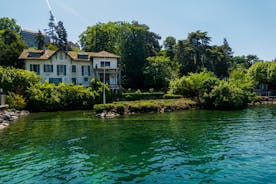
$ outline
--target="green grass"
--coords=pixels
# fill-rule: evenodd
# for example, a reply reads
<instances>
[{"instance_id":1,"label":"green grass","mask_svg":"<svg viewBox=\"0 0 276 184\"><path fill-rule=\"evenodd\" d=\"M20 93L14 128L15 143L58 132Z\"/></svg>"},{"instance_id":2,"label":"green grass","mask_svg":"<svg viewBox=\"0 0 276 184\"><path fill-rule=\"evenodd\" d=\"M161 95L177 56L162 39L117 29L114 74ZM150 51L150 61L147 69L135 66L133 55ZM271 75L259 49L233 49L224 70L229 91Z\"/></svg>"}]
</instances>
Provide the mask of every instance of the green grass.
<instances>
[{"instance_id":1,"label":"green grass","mask_svg":"<svg viewBox=\"0 0 276 184\"><path fill-rule=\"evenodd\" d=\"M110 111L121 114L137 113L148 112L155 112L174 111L195 108L197 104L193 101L189 99L183 98L179 99L165 99L147 100L129 101L125 101L115 102L107 104L100 104L94 105L94 110L98 113L100 113L104 111Z\"/></svg>"}]
</instances>

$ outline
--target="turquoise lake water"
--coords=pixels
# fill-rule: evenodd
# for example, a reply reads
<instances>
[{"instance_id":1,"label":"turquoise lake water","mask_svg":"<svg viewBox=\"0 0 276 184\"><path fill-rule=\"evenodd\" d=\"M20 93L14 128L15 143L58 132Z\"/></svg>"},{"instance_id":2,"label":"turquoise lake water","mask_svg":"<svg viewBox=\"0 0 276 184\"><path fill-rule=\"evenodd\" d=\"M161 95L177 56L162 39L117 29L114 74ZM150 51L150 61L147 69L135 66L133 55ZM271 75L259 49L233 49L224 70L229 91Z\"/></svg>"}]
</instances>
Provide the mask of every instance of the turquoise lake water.
<instances>
[{"instance_id":1,"label":"turquoise lake water","mask_svg":"<svg viewBox=\"0 0 276 184\"><path fill-rule=\"evenodd\" d=\"M239 111L211 111L197 110L158 114L144 114L121 117L110 120L103 120L95 118L92 112L82 111L33 114L25 118L12 123L8 128L0 131L0 183L136 183L276 183L276 106L261 106Z\"/></svg>"}]
</instances>

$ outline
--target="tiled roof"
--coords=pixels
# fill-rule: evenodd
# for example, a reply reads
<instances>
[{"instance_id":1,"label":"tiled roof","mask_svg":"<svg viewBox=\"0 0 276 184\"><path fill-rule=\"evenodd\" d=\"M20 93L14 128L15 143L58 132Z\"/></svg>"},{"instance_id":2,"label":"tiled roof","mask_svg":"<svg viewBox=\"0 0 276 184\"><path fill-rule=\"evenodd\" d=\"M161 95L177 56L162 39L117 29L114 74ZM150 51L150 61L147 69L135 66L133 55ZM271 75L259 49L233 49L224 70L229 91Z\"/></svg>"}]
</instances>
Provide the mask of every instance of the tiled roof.
<instances>
[{"instance_id":1,"label":"tiled roof","mask_svg":"<svg viewBox=\"0 0 276 184\"><path fill-rule=\"evenodd\" d=\"M85 61L90 60L90 59L94 53L95 52L80 52L72 51L68 51L67 54L74 60ZM88 55L89 56L88 59L82 59L78 58L78 55Z\"/></svg>"},{"instance_id":2,"label":"tiled roof","mask_svg":"<svg viewBox=\"0 0 276 184\"><path fill-rule=\"evenodd\" d=\"M93 57L99 57L114 58L120 58L120 56L104 51L100 51L102 52L95 53L94 52Z\"/></svg>"},{"instance_id":3,"label":"tiled roof","mask_svg":"<svg viewBox=\"0 0 276 184\"><path fill-rule=\"evenodd\" d=\"M65 52L71 57L72 60L79 61L89 61L91 57L92 58L94 57L101 58L119 58L121 57L105 51L97 52L85 52L67 51L69 52ZM45 50L34 50L26 49L28 50L24 50L19 57L19 59L23 59L46 60L52 57L57 51ZM39 57L29 57L29 53L41 53L41 56ZM88 59L82 59L78 58L78 55L88 55Z\"/></svg>"},{"instance_id":4,"label":"tiled roof","mask_svg":"<svg viewBox=\"0 0 276 184\"><path fill-rule=\"evenodd\" d=\"M23 50L23 51L19 57L19 59L29 59L42 60L46 60L50 58L54 55L56 51L48 50L38 50L27 49ZM38 57L29 57L30 52L31 53L38 53L42 54Z\"/></svg>"}]
</instances>

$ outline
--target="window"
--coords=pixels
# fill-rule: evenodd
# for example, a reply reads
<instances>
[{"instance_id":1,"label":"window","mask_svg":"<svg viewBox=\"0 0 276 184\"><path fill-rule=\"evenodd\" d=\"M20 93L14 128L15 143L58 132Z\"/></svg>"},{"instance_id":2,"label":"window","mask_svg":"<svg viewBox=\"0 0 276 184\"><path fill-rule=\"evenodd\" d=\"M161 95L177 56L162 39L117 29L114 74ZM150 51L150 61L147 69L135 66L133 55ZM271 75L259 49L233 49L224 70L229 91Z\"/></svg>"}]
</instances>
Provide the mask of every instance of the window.
<instances>
[{"instance_id":1,"label":"window","mask_svg":"<svg viewBox=\"0 0 276 184\"><path fill-rule=\"evenodd\" d=\"M76 73L76 65L72 65L72 73Z\"/></svg>"},{"instance_id":2,"label":"window","mask_svg":"<svg viewBox=\"0 0 276 184\"><path fill-rule=\"evenodd\" d=\"M84 82L88 82L88 78L86 76L84 79Z\"/></svg>"},{"instance_id":3,"label":"window","mask_svg":"<svg viewBox=\"0 0 276 184\"><path fill-rule=\"evenodd\" d=\"M87 60L89 58L87 54L78 54L78 59L86 59Z\"/></svg>"},{"instance_id":4,"label":"window","mask_svg":"<svg viewBox=\"0 0 276 184\"><path fill-rule=\"evenodd\" d=\"M52 83L57 84L62 82L62 78L49 78L49 83Z\"/></svg>"},{"instance_id":5,"label":"window","mask_svg":"<svg viewBox=\"0 0 276 184\"><path fill-rule=\"evenodd\" d=\"M44 72L53 72L53 65L48 64L44 64Z\"/></svg>"},{"instance_id":6,"label":"window","mask_svg":"<svg viewBox=\"0 0 276 184\"><path fill-rule=\"evenodd\" d=\"M110 62L108 61L101 61L101 67L110 67Z\"/></svg>"},{"instance_id":7,"label":"window","mask_svg":"<svg viewBox=\"0 0 276 184\"><path fill-rule=\"evenodd\" d=\"M32 71L39 75L40 73L40 65L38 64L30 64L30 71Z\"/></svg>"},{"instance_id":8,"label":"window","mask_svg":"<svg viewBox=\"0 0 276 184\"><path fill-rule=\"evenodd\" d=\"M63 60L63 55L64 54L60 53L59 58L61 60Z\"/></svg>"},{"instance_id":9,"label":"window","mask_svg":"<svg viewBox=\"0 0 276 184\"><path fill-rule=\"evenodd\" d=\"M101 82L106 82L104 83L110 84L110 77L108 73L105 74L105 81L104 80L104 74L102 73L100 73L100 80Z\"/></svg>"},{"instance_id":10,"label":"window","mask_svg":"<svg viewBox=\"0 0 276 184\"><path fill-rule=\"evenodd\" d=\"M82 68L82 76L90 76L90 66L88 65L83 65Z\"/></svg>"},{"instance_id":11,"label":"window","mask_svg":"<svg viewBox=\"0 0 276 184\"><path fill-rule=\"evenodd\" d=\"M71 79L72 83L76 85L77 81L77 79L75 78L73 78Z\"/></svg>"},{"instance_id":12,"label":"window","mask_svg":"<svg viewBox=\"0 0 276 184\"><path fill-rule=\"evenodd\" d=\"M58 77L60 75L66 75L66 65L57 65L57 73Z\"/></svg>"}]
</instances>

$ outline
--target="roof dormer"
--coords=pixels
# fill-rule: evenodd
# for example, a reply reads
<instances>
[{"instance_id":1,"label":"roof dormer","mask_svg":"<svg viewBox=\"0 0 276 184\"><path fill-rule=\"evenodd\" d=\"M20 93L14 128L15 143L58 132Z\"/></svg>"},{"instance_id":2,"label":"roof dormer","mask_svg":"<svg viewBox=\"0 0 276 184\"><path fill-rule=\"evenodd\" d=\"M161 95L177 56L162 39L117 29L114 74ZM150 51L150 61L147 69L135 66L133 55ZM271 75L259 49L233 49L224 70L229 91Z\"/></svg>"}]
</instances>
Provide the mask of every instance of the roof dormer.
<instances>
[{"instance_id":1,"label":"roof dormer","mask_svg":"<svg viewBox=\"0 0 276 184\"><path fill-rule=\"evenodd\" d=\"M43 52L34 52L30 51L28 54L28 57L31 58L39 58L45 53Z\"/></svg>"},{"instance_id":2,"label":"roof dormer","mask_svg":"<svg viewBox=\"0 0 276 184\"><path fill-rule=\"evenodd\" d=\"M77 58L79 59L83 59L88 60L89 59L89 55L87 54L77 54Z\"/></svg>"}]
</instances>

